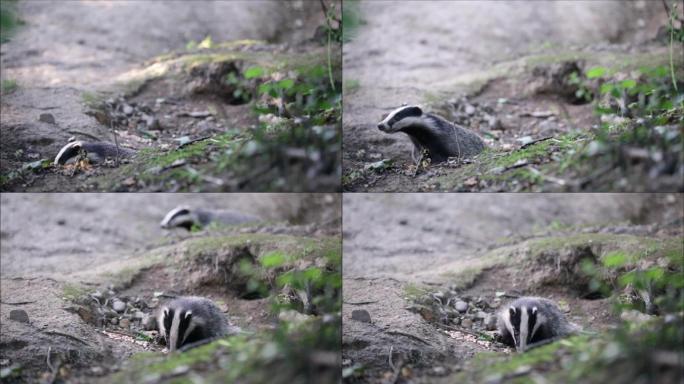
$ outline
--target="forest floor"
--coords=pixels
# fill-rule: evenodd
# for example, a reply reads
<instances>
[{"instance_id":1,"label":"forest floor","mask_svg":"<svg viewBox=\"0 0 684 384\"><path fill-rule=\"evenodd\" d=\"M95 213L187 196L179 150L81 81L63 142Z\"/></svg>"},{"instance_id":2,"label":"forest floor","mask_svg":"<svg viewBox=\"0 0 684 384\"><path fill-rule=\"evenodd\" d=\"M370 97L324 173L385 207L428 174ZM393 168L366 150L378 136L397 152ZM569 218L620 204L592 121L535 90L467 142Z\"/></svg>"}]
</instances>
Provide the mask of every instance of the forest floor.
<instances>
[{"instance_id":1,"label":"forest floor","mask_svg":"<svg viewBox=\"0 0 684 384\"><path fill-rule=\"evenodd\" d=\"M272 286L258 295L249 295L245 285L247 281L236 266L247 259L258 271L261 257L275 251L293 258L297 264L282 266L280 272L307 268L314 264L323 267L330 252L339 254L339 200L331 196L321 199L313 218L304 213L312 202L293 196L232 194L230 199L214 194L191 195L178 194L159 196L140 194L113 197L96 194L2 195L2 269L0 304L0 360L3 382L33 382L65 379L71 382L136 382L142 380L138 375L150 375L155 365L154 377L144 376L148 382L160 382L186 374L228 375L224 367L206 371L207 358L202 359L203 368L188 369L188 361L179 358L180 362L159 353L148 356L162 361L143 363L151 370L133 369L126 363L133 355L147 351L160 352L164 350L153 327L147 325L163 301L178 295L201 295L215 300L230 322L257 339L274 330L282 320L273 309L275 295L287 295L289 291ZM166 231L159 228L159 222L168 210L180 204L198 207L218 207L246 212L262 217L268 223L234 228L220 226L190 233L183 229ZM175 368L178 363L186 366L184 373L168 373L157 365ZM126 311L114 311L114 301L126 302ZM290 225L285 222L304 219L305 225ZM279 359L279 353L272 351L271 359ZM18 319L17 313L26 313L26 318Z\"/></svg>"},{"instance_id":2,"label":"forest floor","mask_svg":"<svg viewBox=\"0 0 684 384\"><path fill-rule=\"evenodd\" d=\"M669 66L668 42L662 35L667 16L660 2L572 1L542 4L535 2L494 2L462 1L449 3L361 1L357 3L357 22L344 49L343 189L347 191L396 192L440 191L676 191L681 189L681 171L648 176L648 183L642 182L650 168L638 161L597 174L596 169L608 168L612 159L596 160L597 155L588 150L602 121L595 113L596 103L576 98L580 83L593 89L585 75L592 67L608 68L614 78L632 78L641 67ZM416 104L474 131L485 139L488 150L473 159L423 166L417 171L411 159L411 142L404 133L389 135L376 129L385 114L406 103ZM675 68L681 68L681 45L675 42ZM675 157L682 159L674 144Z\"/></svg>"},{"instance_id":3,"label":"forest floor","mask_svg":"<svg viewBox=\"0 0 684 384\"><path fill-rule=\"evenodd\" d=\"M2 135L0 189L12 191L137 191L314 190L326 191L339 189L338 134L334 122L323 123L333 134L314 135L298 142L282 141L282 152L305 152L290 160L290 169L283 169L271 153L254 143L255 127L269 122L259 121L253 109L259 84L280 76L311 85L314 80L306 76L314 68L328 65L327 50L316 30L326 23L321 7L298 2L160 2L156 1L52 2L19 1L14 8L21 23L0 49L3 82L0 128ZM58 153L70 140L107 143L136 152L137 156L113 163L57 166L52 164ZM257 66L265 72L258 77L245 79L245 71ZM311 148L313 143L322 142L321 148ZM326 156L332 149L332 165Z\"/></svg>"},{"instance_id":4,"label":"forest floor","mask_svg":"<svg viewBox=\"0 0 684 384\"><path fill-rule=\"evenodd\" d=\"M461 382L463 373L469 377L489 378L495 372L470 365L474 357L486 352L510 356L512 350L495 341L494 329L485 325L498 309L513 298L526 295L542 296L558 301L570 320L591 333L609 329L619 322L608 297L590 297L580 282L587 280L578 270L579 259L588 257L600 259L610 252L621 249L634 252L644 244L669 252L681 255L682 225L681 208L684 203L680 196L596 195L507 195L381 194L351 194L344 197L343 369L346 382ZM455 300L468 303L467 313L459 314L453 310ZM575 271L570 279L564 275L565 271ZM516 369L509 364L508 375ZM502 382L502 375L491 382Z\"/></svg>"}]
</instances>

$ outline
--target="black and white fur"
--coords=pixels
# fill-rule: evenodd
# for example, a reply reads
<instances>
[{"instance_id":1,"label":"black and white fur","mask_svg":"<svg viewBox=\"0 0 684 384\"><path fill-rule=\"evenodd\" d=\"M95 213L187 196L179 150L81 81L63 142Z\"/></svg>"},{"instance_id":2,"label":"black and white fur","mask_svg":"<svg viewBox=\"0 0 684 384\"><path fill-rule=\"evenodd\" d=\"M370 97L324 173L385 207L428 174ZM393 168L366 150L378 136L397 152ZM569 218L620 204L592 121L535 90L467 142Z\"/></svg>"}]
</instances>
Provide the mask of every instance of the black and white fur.
<instances>
[{"instance_id":1,"label":"black and white fur","mask_svg":"<svg viewBox=\"0 0 684 384\"><path fill-rule=\"evenodd\" d=\"M424 112L420 107L413 105L408 105L396 109L389 114L377 126L382 131L388 133L405 132L414 144L412 155L413 161L419 164L422 159L423 150L427 150L432 163L444 162L450 157L471 157L483 151L485 147L483 140L476 134L458 125L452 123L439 116Z\"/></svg>"},{"instance_id":2,"label":"black and white fur","mask_svg":"<svg viewBox=\"0 0 684 384\"><path fill-rule=\"evenodd\" d=\"M107 158L113 159L120 158L129 157L135 154L133 150L121 147L117 149L116 145L104 142L94 142L72 141L63 146L55 158L54 165L64 164L71 159L77 156L80 152L85 151L89 160L95 163L101 163Z\"/></svg>"},{"instance_id":3,"label":"black and white fur","mask_svg":"<svg viewBox=\"0 0 684 384\"><path fill-rule=\"evenodd\" d=\"M159 225L165 229L180 227L190 230L194 227L202 228L210 223L215 222L226 225L237 225L251 223L256 223L262 221L259 217L234 211L220 210L213 210L195 209L185 206L180 206L173 209L167 213Z\"/></svg>"},{"instance_id":4,"label":"black and white fur","mask_svg":"<svg viewBox=\"0 0 684 384\"><path fill-rule=\"evenodd\" d=\"M193 345L199 345L220 337L239 332L239 329L229 323L219 308L210 299L194 296L187 296L173 299L160 308L157 318L157 322L160 334L163 336L169 351L184 350Z\"/></svg>"},{"instance_id":5,"label":"black and white fur","mask_svg":"<svg viewBox=\"0 0 684 384\"><path fill-rule=\"evenodd\" d=\"M513 347L519 352L525 352L530 346L544 341L557 339L577 332L579 328L567 320L562 312L552 300L536 297L521 297L504 307L497 315L497 325L498 331L504 343Z\"/></svg>"}]
</instances>

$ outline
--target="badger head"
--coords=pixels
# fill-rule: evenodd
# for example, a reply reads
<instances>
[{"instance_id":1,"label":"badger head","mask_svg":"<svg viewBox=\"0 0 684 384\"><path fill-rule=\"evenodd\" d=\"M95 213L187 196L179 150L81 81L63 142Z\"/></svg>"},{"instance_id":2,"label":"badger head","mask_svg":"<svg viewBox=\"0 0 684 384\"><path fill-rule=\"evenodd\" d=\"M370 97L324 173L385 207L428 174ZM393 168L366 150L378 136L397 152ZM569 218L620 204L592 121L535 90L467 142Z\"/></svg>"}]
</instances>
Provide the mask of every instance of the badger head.
<instances>
[{"instance_id":1,"label":"badger head","mask_svg":"<svg viewBox=\"0 0 684 384\"><path fill-rule=\"evenodd\" d=\"M168 350L172 352L181 348L190 334L194 331L196 327L201 326L200 322L193 318L193 314L190 309L162 307L158 320L159 330L166 342Z\"/></svg>"},{"instance_id":2,"label":"badger head","mask_svg":"<svg viewBox=\"0 0 684 384\"><path fill-rule=\"evenodd\" d=\"M423 115L423 111L420 107L413 105L407 105L396 109L388 114L378 125L378 127L382 132L393 133L399 131L404 128L421 121L420 119Z\"/></svg>"},{"instance_id":3,"label":"badger head","mask_svg":"<svg viewBox=\"0 0 684 384\"><path fill-rule=\"evenodd\" d=\"M511 335L514 341L517 352L524 352L539 329L541 325L545 323L546 319L539 311L537 306L515 305L511 305L503 314L505 327Z\"/></svg>"},{"instance_id":4,"label":"badger head","mask_svg":"<svg viewBox=\"0 0 684 384\"><path fill-rule=\"evenodd\" d=\"M54 166L66 163L70 159L78 155L83 147L83 141L72 141L65 145L59 152L55 158L54 162Z\"/></svg>"},{"instance_id":5,"label":"badger head","mask_svg":"<svg viewBox=\"0 0 684 384\"><path fill-rule=\"evenodd\" d=\"M168 212L160 224L161 228L165 229L169 229L177 227L181 227L186 229L190 231L194 225L198 224L198 221L196 215L189 207L184 206L180 206L175 208Z\"/></svg>"}]
</instances>

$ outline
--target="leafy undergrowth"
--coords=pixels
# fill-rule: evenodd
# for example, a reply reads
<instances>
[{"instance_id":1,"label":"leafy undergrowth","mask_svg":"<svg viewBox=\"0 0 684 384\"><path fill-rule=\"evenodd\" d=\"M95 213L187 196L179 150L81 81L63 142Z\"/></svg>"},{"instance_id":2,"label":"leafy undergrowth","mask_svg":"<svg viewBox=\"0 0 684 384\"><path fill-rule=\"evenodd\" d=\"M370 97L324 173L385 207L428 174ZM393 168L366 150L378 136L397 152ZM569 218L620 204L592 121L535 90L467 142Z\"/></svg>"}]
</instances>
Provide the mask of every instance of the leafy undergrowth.
<instances>
[{"instance_id":1,"label":"leafy undergrowth","mask_svg":"<svg viewBox=\"0 0 684 384\"><path fill-rule=\"evenodd\" d=\"M490 354L481 354L471 361L464 372L454 377L454 382L523 383L552 382L614 383L677 383L681 378L681 368L679 364L683 356L682 341L684 341L684 319L679 315L672 315L667 317L655 319L639 325L625 323L615 330L597 335L583 335L573 337L520 354L515 354L503 357Z\"/></svg>"},{"instance_id":2,"label":"leafy undergrowth","mask_svg":"<svg viewBox=\"0 0 684 384\"><path fill-rule=\"evenodd\" d=\"M110 142L135 151L135 155L119 160L109 159L102 164L51 165L50 158L27 164L18 164L18 168L0 177L0 189L11 190L55 183L54 174L79 181L68 185L67 189L119 191L231 191L242 190L275 191L338 191L341 162L339 157L341 122L341 57L339 29L329 25L325 30L329 38L325 44L312 42L294 47L268 44L254 41L212 42L210 37L182 51L162 56L147 62L144 67L118 77L120 95L83 93L85 111L102 125L116 131L118 144L110 137L76 136L78 140Z\"/></svg>"},{"instance_id":3,"label":"leafy undergrowth","mask_svg":"<svg viewBox=\"0 0 684 384\"><path fill-rule=\"evenodd\" d=\"M170 149L153 148L141 151L127 166L94 181L103 190L180 190L203 191L211 190L230 191L236 190L289 191L336 191L339 187L338 177L340 166L338 155L341 102L339 65L326 66L325 57L319 49L317 54L270 56L270 63L262 56L258 58L241 53L240 57L218 53L193 54L171 59L185 68L189 73L210 78L197 80L193 92L204 97L218 97L232 105L249 103L251 111L236 124L231 125L221 133L196 138L174 139L181 143Z\"/></svg>"},{"instance_id":4,"label":"leafy undergrowth","mask_svg":"<svg viewBox=\"0 0 684 384\"><path fill-rule=\"evenodd\" d=\"M524 242L522 247L505 247L490 254L482 265L482 270L496 266L514 268L515 273L526 277L521 288L523 292L536 292L540 286L547 292L560 282L560 288L567 290L569 283L562 283L565 275L584 288L583 293L598 293L612 304L611 311L621 319L620 323L601 332L586 330L575 336L519 354L504 355L492 353L479 354L465 365L461 373L449 377L444 382L533 383L539 382L636 383L674 383L681 379L681 362L684 356L684 252L681 233L677 236L661 238L657 237L590 233L562 235ZM545 263L553 267L553 271L543 272ZM540 271L548 277L540 280Z\"/></svg>"},{"instance_id":5,"label":"leafy undergrowth","mask_svg":"<svg viewBox=\"0 0 684 384\"><path fill-rule=\"evenodd\" d=\"M249 383L272 382L277 383L338 382L340 375L339 367L341 291L341 253L339 237L313 238L262 233L245 233L232 236L194 238L185 241L172 256L168 267L173 269L179 287L191 279L193 289L212 287L218 292L232 292L248 299L261 298L268 300L273 324L255 333L250 330L238 335L224 338L186 352L163 355L155 353L140 353L128 360L120 371L103 379L104 382L124 383L133 382L204 382L208 383L241 382Z\"/></svg>"},{"instance_id":6,"label":"leafy undergrowth","mask_svg":"<svg viewBox=\"0 0 684 384\"><path fill-rule=\"evenodd\" d=\"M515 192L559 191L564 192L597 191L679 191L683 189L684 157L681 127L684 123L684 76L681 55L673 57L672 65L667 65L667 57L648 55L638 59L622 55L609 60L589 54L583 56L573 52L519 65L495 73L473 93L473 100L427 101L437 113L474 130L484 137L490 148L472 159L422 166L417 170L407 161L385 158L371 146L346 155L345 161L349 164L343 176L343 189L360 190L382 186L393 190ZM462 109L465 103L470 112L466 114ZM587 67L586 61L592 62L594 66Z\"/></svg>"}]
</instances>

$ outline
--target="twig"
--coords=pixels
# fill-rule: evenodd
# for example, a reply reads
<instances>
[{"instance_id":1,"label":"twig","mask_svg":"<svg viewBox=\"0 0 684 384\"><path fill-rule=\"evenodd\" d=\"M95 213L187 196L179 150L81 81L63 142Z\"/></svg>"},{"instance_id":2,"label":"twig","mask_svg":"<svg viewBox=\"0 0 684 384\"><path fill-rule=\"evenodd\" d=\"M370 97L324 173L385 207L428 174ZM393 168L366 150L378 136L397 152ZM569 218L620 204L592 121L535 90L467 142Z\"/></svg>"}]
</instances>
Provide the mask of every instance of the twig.
<instances>
[{"instance_id":1,"label":"twig","mask_svg":"<svg viewBox=\"0 0 684 384\"><path fill-rule=\"evenodd\" d=\"M50 380L46 382L50 383L50 384L54 382L57 377L59 369L60 364L61 366L61 362L58 358L58 363L56 366L52 366L50 354L51 356L51 346L49 346L48 349L46 360L47 365L51 372Z\"/></svg>"},{"instance_id":2,"label":"twig","mask_svg":"<svg viewBox=\"0 0 684 384\"><path fill-rule=\"evenodd\" d=\"M353 302L343 302L344 304L353 305L362 305L376 303L380 301L375 300L377 301L371 301Z\"/></svg>"},{"instance_id":3,"label":"twig","mask_svg":"<svg viewBox=\"0 0 684 384\"><path fill-rule=\"evenodd\" d=\"M49 334L57 335L65 337L70 338L84 344L85 345L89 345L89 343L75 336L57 331L47 331L44 333Z\"/></svg>"},{"instance_id":4,"label":"twig","mask_svg":"<svg viewBox=\"0 0 684 384\"><path fill-rule=\"evenodd\" d=\"M520 148L521 149L523 149L530 146L535 144L539 142L545 141L553 138L553 136L548 136L550 137L545 137L533 140L527 143L523 144Z\"/></svg>"},{"instance_id":5,"label":"twig","mask_svg":"<svg viewBox=\"0 0 684 384\"><path fill-rule=\"evenodd\" d=\"M393 345L391 345L390 348L388 357L388 361L389 365L392 370L392 371L396 371L396 368L392 360L393 349Z\"/></svg>"},{"instance_id":6,"label":"twig","mask_svg":"<svg viewBox=\"0 0 684 384\"><path fill-rule=\"evenodd\" d=\"M329 14L326 6L324 0L319 0L326 20L327 30L327 49L328 69L330 82L333 93L335 90L334 80L332 72L331 47L331 41L332 27L330 21L331 16Z\"/></svg>"},{"instance_id":7,"label":"twig","mask_svg":"<svg viewBox=\"0 0 684 384\"><path fill-rule=\"evenodd\" d=\"M450 326L445 324L437 323L436 324L437 326L444 329L465 333L474 336L479 337L483 335L482 333L474 332L476 331L471 331L461 327Z\"/></svg>"},{"instance_id":8,"label":"twig","mask_svg":"<svg viewBox=\"0 0 684 384\"><path fill-rule=\"evenodd\" d=\"M179 145L177 148L178 149L182 148L186 146L197 142L206 140L212 138L209 136L199 138L190 140Z\"/></svg>"},{"instance_id":9,"label":"twig","mask_svg":"<svg viewBox=\"0 0 684 384\"><path fill-rule=\"evenodd\" d=\"M114 129L114 124L113 119L110 119L110 125L114 138L114 140L116 148L116 166L118 167L120 163L119 162L119 147L117 135L115 130Z\"/></svg>"},{"instance_id":10,"label":"twig","mask_svg":"<svg viewBox=\"0 0 684 384\"><path fill-rule=\"evenodd\" d=\"M6 302L0 301L1 304L10 305L22 305L27 304L34 303L37 301L33 301L17 302Z\"/></svg>"},{"instance_id":11,"label":"twig","mask_svg":"<svg viewBox=\"0 0 684 384\"><path fill-rule=\"evenodd\" d=\"M75 135L80 135L85 136L97 141L102 141L100 138L94 135L76 130L69 130L66 132Z\"/></svg>"},{"instance_id":12,"label":"twig","mask_svg":"<svg viewBox=\"0 0 684 384\"><path fill-rule=\"evenodd\" d=\"M54 368L51 363L50 357L51 353L51 346L48 346L48 349L46 358L46 362L49 370L54 373Z\"/></svg>"},{"instance_id":13,"label":"twig","mask_svg":"<svg viewBox=\"0 0 684 384\"><path fill-rule=\"evenodd\" d=\"M387 334L394 335L399 335L411 338L425 344L429 346L432 346L432 344L425 340L417 336L399 331L388 331Z\"/></svg>"},{"instance_id":14,"label":"twig","mask_svg":"<svg viewBox=\"0 0 684 384\"><path fill-rule=\"evenodd\" d=\"M388 359L389 365L393 372L393 376L391 381L389 382L393 384L397 382L400 376L404 363L404 359L402 358L399 359L398 365L395 365L392 360L393 348L393 346L390 346L390 349Z\"/></svg>"}]
</instances>

